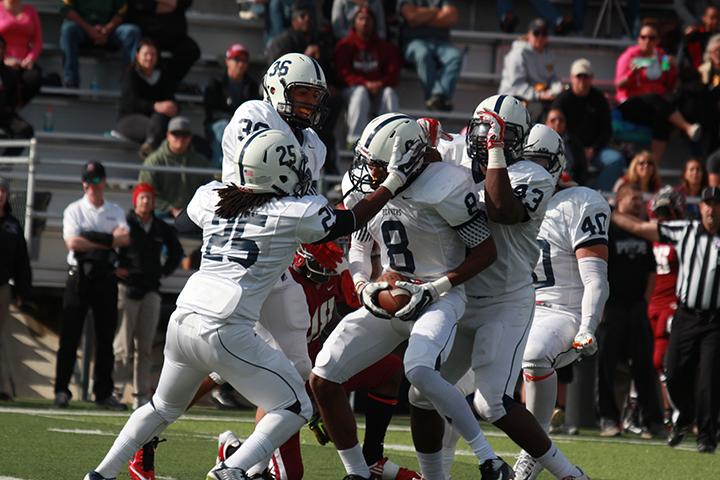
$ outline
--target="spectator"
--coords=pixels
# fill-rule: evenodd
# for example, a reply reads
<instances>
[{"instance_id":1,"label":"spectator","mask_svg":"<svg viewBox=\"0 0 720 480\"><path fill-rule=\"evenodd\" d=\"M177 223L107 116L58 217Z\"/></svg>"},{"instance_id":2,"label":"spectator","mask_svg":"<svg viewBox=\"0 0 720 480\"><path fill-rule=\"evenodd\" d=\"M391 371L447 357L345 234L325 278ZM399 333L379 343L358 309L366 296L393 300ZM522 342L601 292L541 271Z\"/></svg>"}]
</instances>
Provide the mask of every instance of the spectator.
<instances>
[{"instance_id":1,"label":"spectator","mask_svg":"<svg viewBox=\"0 0 720 480\"><path fill-rule=\"evenodd\" d=\"M656 267L651 243L611 225L609 232L609 245L608 278L610 286L610 294L606 304L603 319L597 331L598 348L598 411L601 418L601 436L619 436L622 430L620 423L620 410L615 399L617 363L629 359L631 376L637 390L639 403L643 412L643 428L652 435L662 423L662 414L656 390L656 375L653 368L652 357L653 338L647 316L647 302L653 288ZM635 183L621 186L616 199L618 212L639 216L643 210L642 192Z\"/></svg>"},{"instance_id":2,"label":"spectator","mask_svg":"<svg viewBox=\"0 0 720 480\"><path fill-rule=\"evenodd\" d=\"M690 158L685 163L679 185L675 189L685 197L695 197L699 198L703 189L708 186L708 173L703 163L699 160L694 158ZM699 206L695 203L688 203L686 206L686 211L682 218L686 216L690 219L700 219Z\"/></svg>"},{"instance_id":3,"label":"spectator","mask_svg":"<svg viewBox=\"0 0 720 480\"><path fill-rule=\"evenodd\" d=\"M716 1L712 0L673 0L673 5L678 18L685 26L685 31L696 27L699 22L705 22L704 18L707 13L708 8L715 6Z\"/></svg>"},{"instance_id":4,"label":"spectator","mask_svg":"<svg viewBox=\"0 0 720 480\"><path fill-rule=\"evenodd\" d=\"M137 143L142 143L138 154L144 159L159 146L165 135L170 119L178 114L178 107L175 101L170 79L157 65L158 59L158 50L153 41L148 39L143 39L140 43L134 63L126 72L123 80L119 108L119 116L115 129L123 136Z\"/></svg>"},{"instance_id":5,"label":"spectator","mask_svg":"<svg viewBox=\"0 0 720 480\"><path fill-rule=\"evenodd\" d=\"M201 174L153 171L142 170L139 176L139 182L147 183L153 187L156 193L156 210L164 214L176 217L187 205L198 188L211 180L209 175ZM192 146L192 136L190 120L183 116L179 116L172 119L169 123L165 141L163 141L159 148L145 159L144 166L164 166L171 167L208 168L209 164L208 160L200 154L196 153Z\"/></svg>"},{"instance_id":6,"label":"spectator","mask_svg":"<svg viewBox=\"0 0 720 480\"><path fill-rule=\"evenodd\" d=\"M22 228L19 222L12 214L9 199L9 183L4 178L0 178L0 400L11 400L13 395L12 380L13 375L9 368L10 362L7 338L4 331L9 315L9 307L12 302L13 290L16 298L15 303L19 305L28 298L31 288L31 271L27 247ZM9 280L13 280L13 289L9 284Z\"/></svg>"},{"instance_id":7,"label":"spectator","mask_svg":"<svg viewBox=\"0 0 720 480\"><path fill-rule=\"evenodd\" d=\"M236 43L231 45L226 52L225 59L226 71L222 79L213 79L206 87L203 95L205 114L205 131L212 148L212 166L220 169L222 162L222 152L221 143L224 130L238 107L247 100L261 99L258 82L247 73L249 62L249 52L242 44Z\"/></svg>"},{"instance_id":8,"label":"spectator","mask_svg":"<svg viewBox=\"0 0 720 480\"><path fill-rule=\"evenodd\" d=\"M720 186L720 149L714 152L708 157L706 165L706 170L708 173L708 182L709 186Z\"/></svg>"},{"instance_id":9,"label":"spectator","mask_svg":"<svg viewBox=\"0 0 720 480\"><path fill-rule=\"evenodd\" d=\"M647 22L643 25L638 36L638 44L627 48L617 61L615 78L616 98L619 103L618 108L625 120L636 123L650 126L652 130L651 150L654 158L659 164L666 149L672 126L679 128L695 143L700 139L701 129L699 123L690 124L678 110L669 96L676 86L677 72L676 67L662 49L657 46L658 38L658 30L654 23Z\"/></svg>"},{"instance_id":10,"label":"spectator","mask_svg":"<svg viewBox=\"0 0 720 480\"><path fill-rule=\"evenodd\" d=\"M159 291L161 277L170 275L179 265L183 255L182 247L173 228L153 215L155 192L153 187L145 183L138 183L133 190L132 197L133 208L128 212L126 219L130 232L130 244L120 249L117 273L120 279L118 289L118 310L120 314L120 324L114 342L116 384L124 384L132 379L135 410L149 401L153 392L150 376L152 361L151 357L153 342L160 318L161 297ZM161 262L161 256L166 256L165 262Z\"/></svg>"},{"instance_id":11,"label":"spectator","mask_svg":"<svg viewBox=\"0 0 720 480\"><path fill-rule=\"evenodd\" d=\"M275 38L268 47L266 57L272 61L287 53L302 53L317 60L325 73L328 85L329 96L325 103L327 114L324 125L316 130L327 149L327 153L324 167L325 173L337 173L337 155L334 129L343 106L342 97L334 86L335 82L333 61L334 55L334 46L332 36L323 32L317 33L314 27L314 7L305 0L298 0L292 6L292 24L290 28Z\"/></svg>"},{"instance_id":12,"label":"spectator","mask_svg":"<svg viewBox=\"0 0 720 480\"><path fill-rule=\"evenodd\" d=\"M697 108L701 113L704 123L703 127L707 129L707 135L708 139L707 146L707 151L713 151L720 147L720 40L720 34L715 34L709 40L703 57L704 61L698 69L699 77L701 88L704 94L700 96L700 104Z\"/></svg>"},{"instance_id":13,"label":"spectator","mask_svg":"<svg viewBox=\"0 0 720 480\"><path fill-rule=\"evenodd\" d=\"M547 49L548 41L548 31L546 22L541 19L535 19L529 25L528 33L520 39L514 41L509 52L504 59L500 85L497 93L510 95L528 101L528 109L531 115L536 121L540 119L544 111L562 90L563 86L554 68L555 64L554 55Z\"/></svg>"},{"instance_id":14,"label":"spectator","mask_svg":"<svg viewBox=\"0 0 720 480\"><path fill-rule=\"evenodd\" d=\"M67 206L63 215L63 238L69 251L67 259L69 267L63 301L63 319L60 334L59 349L57 353L54 407L67 409L71 396L69 385L75 366L76 354L88 308L92 308L95 334L95 355L93 373L93 390L97 407L115 410L126 410L127 406L119 402L113 395L112 371L114 360L112 345L118 319L117 308L117 278L115 274L116 249L129 244L129 233L122 209L117 205L104 199L105 181L105 168L98 162L90 161L83 167L82 174L83 197Z\"/></svg>"},{"instance_id":15,"label":"spectator","mask_svg":"<svg viewBox=\"0 0 720 480\"><path fill-rule=\"evenodd\" d=\"M171 86L171 91L175 92L183 79L190 70L192 66L200 57L201 51L196 42L188 36L188 30L186 12L192 4L192 0L128 0L128 21L137 24L141 29L143 36L151 38L155 43L159 51L168 52L173 56L163 68L166 72Z\"/></svg>"},{"instance_id":16,"label":"spectator","mask_svg":"<svg viewBox=\"0 0 720 480\"><path fill-rule=\"evenodd\" d=\"M453 109L452 100L463 61L461 51L450 42L450 30L457 24L459 16L457 9L450 0L398 0L398 11L401 18L400 41L405 61L414 66L419 77L424 92L425 104L428 109L449 111Z\"/></svg>"},{"instance_id":17,"label":"spectator","mask_svg":"<svg viewBox=\"0 0 720 480\"><path fill-rule=\"evenodd\" d=\"M332 5L332 14L331 19L333 32L336 39L342 39L346 37L354 24L354 20L360 8L364 7L369 8L374 18L377 36L383 40L387 39L385 14L382 0L333 0Z\"/></svg>"},{"instance_id":18,"label":"spectator","mask_svg":"<svg viewBox=\"0 0 720 480\"><path fill-rule=\"evenodd\" d=\"M613 214L613 222L621 228L652 241L672 243L678 251L679 271L676 293L678 307L673 319L666 359L667 391L679 413L668 439L668 445L673 447L681 443L694 421L698 427L697 450L702 453L714 453L717 445L718 414L720 410L720 324L718 317L720 310L720 282L718 282L720 258L720 190L716 187L706 187L701 194L701 220L681 220L657 223L640 221L630 215Z\"/></svg>"},{"instance_id":19,"label":"spectator","mask_svg":"<svg viewBox=\"0 0 720 480\"><path fill-rule=\"evenodd\" d=\"M6 45L4 38L0 36L0 137L15 139L28 139L34 137L34 128L17 113L19 106L19 101L18 97L20 89L18 85L18 71L1 62L5 55ZM12 147L5 149L5 155L12 156L19 155L23 152L23 147Z\"/></svg>"},{"instance_id":20,"label":"spectator","mask_svg":"<svg viewBox=\"0 0 720 480\"><path fill-rule=\"evenodd\" d=\"M612 134L610 107L603 93L593 86L594 73L591 64L587 59L582 58L573 62L570 72L570 88L560 93L553 103L553 107L561 110L567 119L568 133L571 140L570 149L573 149L573 156L579 162L575 167L578 176L572 175L579 183L584 184L587 167L591 165L597 169L598 173L593 183L594 188L610 192L616 180L622 175L625 164L625 160L621 153L614 149L607 147ZM574 150L572 143L578 146Z\"/></svg>"},{"instance_id":21,"label":"spectator","mask_svg":"<svg viewBox=\"0 0 720 480\"><path fill-rule=\"evenodd\" d=\"M565 145L566 166L565 171L570 174L573 181L584 185L587 177L587 169L584 163L582 149L578 143L569 137L568 133L566 117L562 110L555 108L551 108L548 113L545 120L545 125L551 128L561 136Z\"/></svg>"},{"instance_id":22,"label":"spectator","mask_svg":"<svg viewBox=\"0 0 720 480\"><path fill-rule=\"evenodd\" d=\"M703 56L705 52L708 41L711 37L719 32L720 22L720 9L716 6L712 5L708 5L705 9L699 24L694 22L685 28L683 40L680 50L678 61L680 69L697 69L703 62Z\"/></svg>"},{"instance_id":23,"label":"spectator","mask_svg":"<svg viewBox=\"0 0 720 480\"><path fill-rule=\"evenodd\" d=\"M127 8L127 0L116 0L99 2L95 0L64 0L60 10L65 18L61 26L60 39L60 47L63 53L64 83L67 88L79 88L80 84L78 56L78 50L81 45L88 44L98 47L122 48L124 63L129 65L136 53L141 35L140 30L136 25L123 23Z\"/></svg>"},{"instance_id":24,"label":"spectator","mask_svg":"<svg viewBox=\"0 0 720 480\"><path fill-rule=\"evenodd\" d=\"M19 106L24 106L39 92L42 81L42 72L36 63L43 47L42 29L36 9L32 6L22 4L22 0L4 0L0 6L0 34L7 43L7 47L5 59L5 64L17 70L19 74L20 89Z\"/></svg>"},{"instance_id":25,"label":"spectator","mask_svg":"<svg viewBox=\"0 0 720 480\"><path fill-rule=\"evenodd\" d=\"M563 35L569 32L573 26L573 21L570 17L564 16L556 9L549 0L532 0L531 4L538 14L550 24L554 26L555 33L559 35ZM496 12L501 30L507 33L513 33L518 23L518 18L513 11L513 0L496 0Z\"/></svg>"},{"instance_id":26,"label":"spectator","mask_svg":"<svg viewBox=\"0 0 720 480\"><path fill-rule=\"evenodd\" d=\"M654 194L661 188L661 181L659 173L657 170L657 165L650 152L646 150L642 150L635 155L632 159L625 175L618 179L613 188L613 192L618 192L621 187L626 184L636 184L643 194Z\"/></svg>"},{"instance_id":27,"label":"spectator","mask_svg":"<svg viewBox=\"0 0 720 480\"><path fill-rule=\"evenodd\" d=\"M347 142L351 146L358 139L370 119L370 115L380 115L398 110L398 99L394 88L399 80L401 60L399 50L392 44L379 38L375 30L375 15L369 7L363 6L357 10L350 33L335 46L335 62L339 78L346 86L343 93L347 102L347 121L348 125Z\"/></svg>"},{"instance_id":28,"label":"spectator","mask_svg":"<svg viewBox=\"0 0 720 480\"><path fill-rule=\"evenodd\" d=\"M269 46L273 39L291 27L293 5L299 0L269 0L266 18L265 29L265 46ZM302 3L306 4L313 18L317 17L313 0L302 0Z\"/></svg>"}]
</instances>

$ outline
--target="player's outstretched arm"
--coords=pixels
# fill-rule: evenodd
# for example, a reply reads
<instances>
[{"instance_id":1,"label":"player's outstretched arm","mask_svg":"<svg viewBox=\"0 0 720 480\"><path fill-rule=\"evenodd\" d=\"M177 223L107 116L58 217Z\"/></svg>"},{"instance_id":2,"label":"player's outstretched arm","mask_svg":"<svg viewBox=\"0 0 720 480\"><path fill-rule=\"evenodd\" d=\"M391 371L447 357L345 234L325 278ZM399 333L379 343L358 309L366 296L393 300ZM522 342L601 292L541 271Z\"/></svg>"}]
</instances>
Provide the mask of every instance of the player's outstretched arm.
<instances>
[{"instance_id":1,"label":"player's outstretched arm","mask_svg":"<svg viewBox=\"0 0 720 480\"><path fill-rule=\"evenodd\" d=\"M581 324L572 346L584 356L593 355L597 350L597 343L594 334L603 312L604 306L609 295L609 285L607 279L607 269L608 249L605 243L578 248L575 253L578 261L578 268L584 288L581 306Z\"/></svg>"},{"instance_id":2,"label":"player's outstretched arm","mask_svg":"<svg viewBox=\"0 0 720 480\"><path fill-rule=\"evenodd\" d=\"M648 221L644 221L634 216L614 211L611 218L613 223L622 229L637 236L639 236L649 241L658 242L659 238L658 224L656 222Z\"/></svg>"}]
</instances>

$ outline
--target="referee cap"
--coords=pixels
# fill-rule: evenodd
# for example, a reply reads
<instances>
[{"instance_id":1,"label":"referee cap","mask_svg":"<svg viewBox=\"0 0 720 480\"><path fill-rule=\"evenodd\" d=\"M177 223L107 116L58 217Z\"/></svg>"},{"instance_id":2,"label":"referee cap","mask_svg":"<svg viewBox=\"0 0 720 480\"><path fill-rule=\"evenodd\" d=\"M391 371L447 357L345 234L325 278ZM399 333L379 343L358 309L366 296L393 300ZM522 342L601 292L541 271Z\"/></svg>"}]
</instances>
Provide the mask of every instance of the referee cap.
<instances>
[{"instance_id":1,"label":"referee cap","mask_svg":"<svg viewBox=\"0 0 720 480\"><path fill-rule=\"evenodd\" d=\"M706 187L702 190L701 197L702 202L720 202L720 187Z\"/></svg>"},{"instance_id":2,"label":"referee cap","mask_svg":"<svg viewBox=\"0 0 720 480\"><path fill-rule=\"evenodd\" d=\"M83 166L82 173L82 181L85 183L96 184L100 183L102 179L106 178L106 174L104 166L100 162L94 161L89 161Z\"/></svg>"}]
</instances>

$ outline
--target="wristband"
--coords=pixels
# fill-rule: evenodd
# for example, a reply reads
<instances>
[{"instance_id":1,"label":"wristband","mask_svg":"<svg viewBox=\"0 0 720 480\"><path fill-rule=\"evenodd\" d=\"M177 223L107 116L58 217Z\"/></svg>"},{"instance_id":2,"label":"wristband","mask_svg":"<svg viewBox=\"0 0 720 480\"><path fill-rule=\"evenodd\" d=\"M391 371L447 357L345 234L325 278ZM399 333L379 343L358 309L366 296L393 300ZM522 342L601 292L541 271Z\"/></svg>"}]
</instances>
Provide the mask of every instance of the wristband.
<instances>
[{"instance_id":1,"label":"wristband","mask_svg":"<svg viewBox=\"0 0 720 480\"><path fill-rule=\"evenodd\" d=\"M440 278L430 283L432 284L439 296L451 290L453 286L451 282L446 275Z\"/></svg>"},{"instance_id":2,"label":"wristband","mask_svg":"<svg viewBox=\"0 0 720 480\"><path fill-rule=\"evenodd\" d=\"M488 151L488 159L487 168L489 169L493 168L496 169L500 169L507 168L507 165L505 157L503 148L490 148Z\"/></svg>"},{"instance_id":3,"label":"wristband","mask_svg":"<svg viewBox=\"0 0 720 480\"><path fill-rule=\"evenodd\" d=\"M405 181L398 174L393 172L389 172L388 175L381 185L383 187L390 191L393 197L397 191L404 185Z\"/></svg>"}]
</instances>

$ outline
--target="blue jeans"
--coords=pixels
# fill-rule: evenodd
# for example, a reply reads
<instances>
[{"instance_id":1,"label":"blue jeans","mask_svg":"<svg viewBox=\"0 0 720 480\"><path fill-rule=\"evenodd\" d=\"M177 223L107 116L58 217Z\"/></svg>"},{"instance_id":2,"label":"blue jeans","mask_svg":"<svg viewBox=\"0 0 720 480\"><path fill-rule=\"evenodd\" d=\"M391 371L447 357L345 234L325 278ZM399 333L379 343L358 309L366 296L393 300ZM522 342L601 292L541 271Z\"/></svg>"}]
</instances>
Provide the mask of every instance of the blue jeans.
<instances>
[{"instance_id":1,"label":"blue jeans","mask_svg":"<svg viewBox=\"0 0 720 480\"><path fill-rule=\"evenodd\" d=\"M591 161L592 166L598 169L598 174L593 183L594 188L602 191L611 192L617 179L623 175L624 170L626 163L625 159L619 151L611 148L604 148L595 154Z\"/></svg>"},{"instance_id":2,"label":"blue jeans","mask_svg":"<svg viewBox=\"0 0 720 480\"><path fill-rule=\"evenodd\" d=\"M266 8L265 27L265 46L269 45L272 39L290 27L291 15L291 8L295 0L269 0Z\"/></svg>"},{"instance_id":3,"label":"blue jeans","mask_svg":"<svg viewBox=\"0 0 720 480\"><path fill-rule=\"evenodd\" d=\"M223 155L222 144L222 138L225 129L229 123L229 119L221 119L223 120L218 120L213 123L210 128L211 132L211 142L212 154L211 165L215 168L222 168Z\"/></svg>"},{"instance_id":4,"label":"blue jeans","mask_svg":"<svg viewBox=\"0 0 720 480\"><path fill-rule=\"evenodd\" d=\"M80 46L90 41L90 37L79 25L69 20L64 20L61 26L60 41L60 47L63 53L63 79L66 87L79 87L80 83L79 75L78 52ZM134 58L141 36L141 32L138 26L131 24L121 24L109 35L107 45L114 48L122 47L124 64L129 64Z\"/></svg>"},{"instance_id":5,"label":"blue jeans","mask_svg":"<svg viewBox=\"0 0 720 480\"><path fill-rule=\"evenodd\" d=\"M448 99L452 98L461 69L463 60L461 51L450 43L445 41L434 40L414 39L405 46L404 53L405 60L415 66L423 88L426 101L433 95L441 95Z\"/></svg>"}]
</instances>

